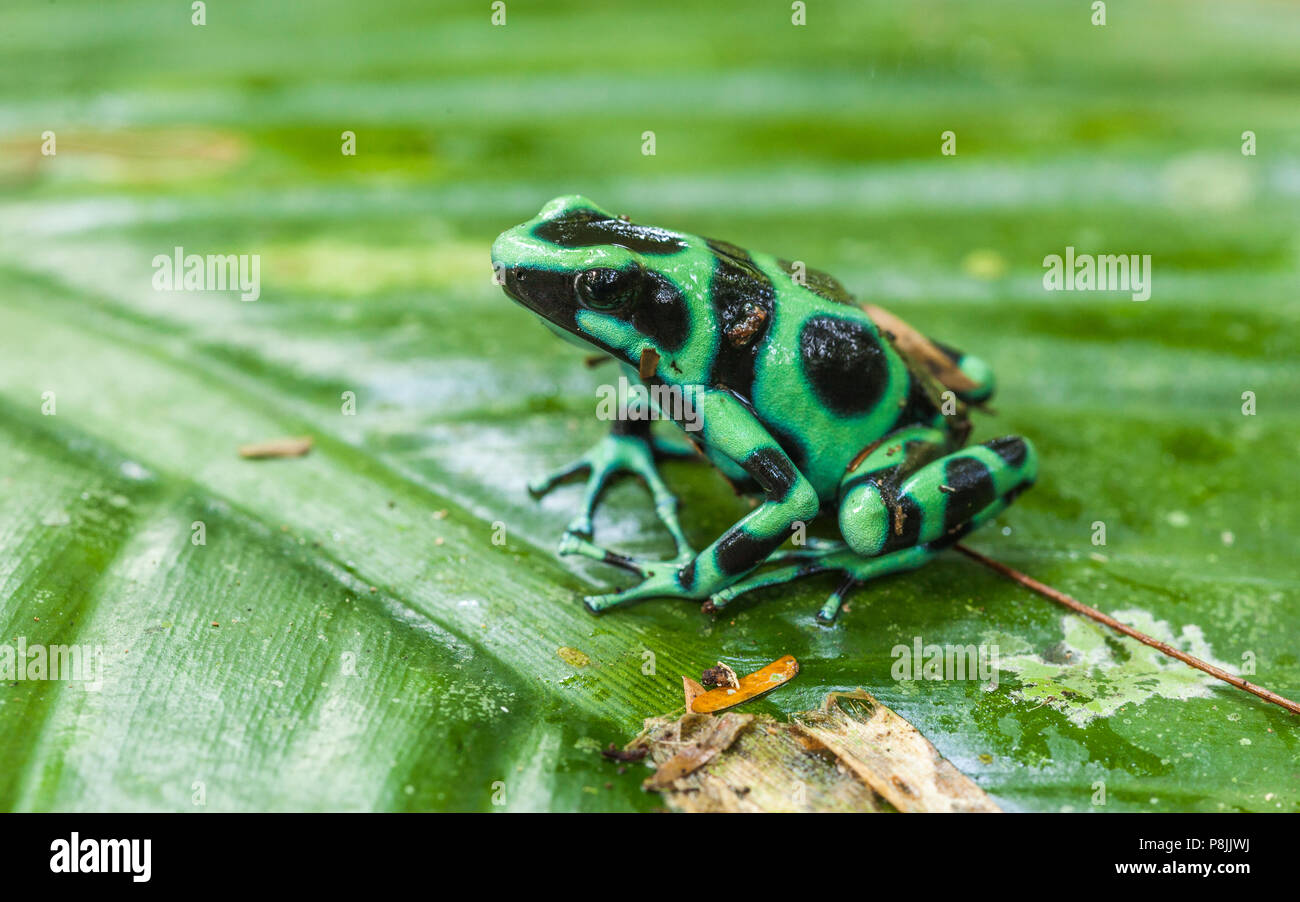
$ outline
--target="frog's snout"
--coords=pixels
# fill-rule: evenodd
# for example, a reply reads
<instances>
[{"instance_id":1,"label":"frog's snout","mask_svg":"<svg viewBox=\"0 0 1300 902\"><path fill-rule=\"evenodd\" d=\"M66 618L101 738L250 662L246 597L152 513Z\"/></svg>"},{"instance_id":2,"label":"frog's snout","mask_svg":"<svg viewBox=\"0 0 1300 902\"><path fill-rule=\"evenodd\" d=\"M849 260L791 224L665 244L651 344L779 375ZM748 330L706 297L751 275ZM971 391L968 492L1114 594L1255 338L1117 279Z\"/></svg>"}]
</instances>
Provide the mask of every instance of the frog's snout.
<instances>
[{"instance_id":1,"label":"frog's snout","mask_svg":"<svg viewBox=\"0 0 1300 902\"><path fill-rule=\"evenodd\" d=\"M528 301L529 278L526 270L509 267L500 267L498 271L499 281L505 293L516 301L531 307Z\"/></svg>"},{"instance_id":2,"label":"frog's snout","mask_svg":"<svg viewBox=\"0 0 1300 902\"><path fill-rule=\"evenodd\" d=\"M519 257L520 237L516 228L502 233L496 238L491 247L491 261L496 280L511 298L522 303L527 303L528 283L527 276L517 263Z\"/></svg>"},{"instance_id":3,"label":"frog's snout","mask_svg":"<svg viewBox=\"0 0 1300 902\"><path fill-rule=\"evenodd\" d=\"M574 295L572 274L527 266L505 266L498 269L498 280L507 295L522 305L547 320L571 332L577 332L575 317L577 304Z\"/></svg>"},{"instance_id":4,"label":"frog's snout","mask_svg":"<svg viewBox=\"0 0 1300 902\"><path fill-rule=\"evenodd\" d=\"M491 246L490 255L491 261L494 269L499 270L503 267L508 255L508 248L511 242L512 237L510 232L502 232L494 241Z\"/></svg>"},{"instance_id":5,"label":"frog's snout","mask_svg":"<svg viewBox=\"0 0 1300 902\"><path fill-rule=\"evenodd\" d=\"M509 263L510 259L508 233L502 233L494 241L491 247L490 258L492 267L497 283L505 286L506 275L510 268Z\"/></svg>"}]
</instances>

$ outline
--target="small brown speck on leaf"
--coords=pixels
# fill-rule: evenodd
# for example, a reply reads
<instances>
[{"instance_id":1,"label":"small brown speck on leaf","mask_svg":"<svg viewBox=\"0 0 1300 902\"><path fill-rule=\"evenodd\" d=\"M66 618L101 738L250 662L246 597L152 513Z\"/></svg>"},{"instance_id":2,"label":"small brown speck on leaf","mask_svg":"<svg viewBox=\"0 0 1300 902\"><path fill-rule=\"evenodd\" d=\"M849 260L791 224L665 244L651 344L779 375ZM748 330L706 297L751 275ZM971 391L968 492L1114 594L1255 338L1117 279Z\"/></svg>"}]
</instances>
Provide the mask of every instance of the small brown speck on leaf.
<instances>
[{"instance_id":1,"label":"small brown speck on leaf","mask_svg":"<svg viewBox=\"0 0 1300 902\"><path fill-rule=\"evenodd\" d=\"M572 667L581 668L588 666L591 662L590 657L584 652L576 648L567 646L563 646L556 650L559 657Z\"/></svg>"},{"instance_id":2,"label":"small brown speck on leaf","mask_svg":"<svg viewBox=\"0 0 1300 902\"><path fill-rule=\"evenodd\" d=\"M314 440L309 436L296 437L280 438L251 444L241 445L238 450L240 457L247 459L265 459L303 456L311 450Z\"/></svg>"}]
</instances>

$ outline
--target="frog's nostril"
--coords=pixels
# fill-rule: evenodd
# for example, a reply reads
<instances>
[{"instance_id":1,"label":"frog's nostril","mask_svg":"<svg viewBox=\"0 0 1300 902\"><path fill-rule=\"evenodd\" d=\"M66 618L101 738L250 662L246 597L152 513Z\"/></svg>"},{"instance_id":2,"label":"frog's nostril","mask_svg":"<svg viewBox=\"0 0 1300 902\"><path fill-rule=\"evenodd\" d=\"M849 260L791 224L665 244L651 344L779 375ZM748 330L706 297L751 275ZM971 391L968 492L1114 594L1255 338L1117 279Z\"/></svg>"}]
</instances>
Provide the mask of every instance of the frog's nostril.
<instances>
[{"instance_id":1,"label":"frog's nostril","mask_svg":"<svg viewBox=\"0 0 1300 902\"><path fill-rule=\"evenodd\" d=\"M523 300L523 293L527 287L527 270L513 267L501 267L501 285L506 293L517 300Z\"/></svg>"}]
</instances>

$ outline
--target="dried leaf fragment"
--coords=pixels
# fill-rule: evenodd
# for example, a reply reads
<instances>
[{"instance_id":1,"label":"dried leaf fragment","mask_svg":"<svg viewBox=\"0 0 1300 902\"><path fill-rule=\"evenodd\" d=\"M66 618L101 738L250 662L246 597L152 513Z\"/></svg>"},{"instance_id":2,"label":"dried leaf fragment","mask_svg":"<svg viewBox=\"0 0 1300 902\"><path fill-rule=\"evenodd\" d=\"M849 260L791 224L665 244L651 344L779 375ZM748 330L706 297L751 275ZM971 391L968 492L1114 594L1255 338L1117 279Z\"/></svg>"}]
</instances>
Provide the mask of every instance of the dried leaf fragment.
<instances>
[{"instance_id":1,"label":"dried leaf fragment","mask_svg":"<svg viewBox=\"0 0 1300 902\"><path fill-rule=\"evenodd\" d=\"M248 459L262 459L292 457L298 457L307 454L313 446L313 439L309 436L300 436L274 439L262 442L242 445L237 449L240 457Z\"/></svg>"},{"instance_id":2,"label":"dried leaf fragment","mask_svg":"<svg viewBox=\"0 0 1300 902\"><path fill-rule=\"evenodd\" d=\"M670 809L687 812L733 812L802 811L871 812L888 806L852 772L839 766L832 754L810 748L812 741L793 726L765 715L744 715L732 712L719 715L684 714L679 718L654 718L646 720L646 729L630 746L648 748L652 760L659 768L678 755L685 743L692 743L711 722L734 717L753 717L748 726L741 730L732 743L694 771L658 790Z\"/></svg>"},{"instance_id":3,"label":"dried leaf fragment","mask_svg":"<svg viewBox=\"0 0 1300 902\"><path fill-rule=\"evenodd\" d=\"M689 775L713 759L717 754L730 746L736 738L754 719L754 715L733 713L705 719L700 725L691 741L671 758L659 765L655 773L644 781L643 788L656 791L668 788L676 781Z\"/></svg>"},{"instance_id":4,"label":"dried leaf fragment","mask_svg":"<svg viewBox=\"0 0 1300 902\"><path fill-rule=\"evenodd\" d=\"M764 715L690 713L646 719L644 731L627 748L646 749L659 769L645 787L662 793L668 808L686 812L845 811L999 811L997 804L950 763L912 725L863 690L828 695L820 709L793 714L788 724Z\"/></svg>"},{"instance_id":5,"label":"dried leaf fragment","mask_svg":"<svg viewBox=\"0 0 1300 902\"><path fill-rule=\"evenodd\" d=\"M975 383L940 349L929 339L903 320L884 308L868 304L862 308L879 329L890 333L895 346L921 363L944 387L957 391L967 391L977 387Z\"/></svg>"},{"instance_id":6,"label":"dried leaf fragment","mask_svg":"<svg viewBox=\"0 0 1300 902\"><path fill-rule=\"evenodd\" d=\"M913 725L862 689L851 692L829 694L821 711L803 712L792 717L792 724L821 743L875 792L897 809L904 812L921 811L1000 811L988 795L946 759Z\"/></svg>"},{"instance_id":7,"label":"dried leaf fragment","mask_svg":"<svg viewBox=\"0 0 1300 902\"><path fill-rule=\"evenodd\" d=\"M787 655L757 671L740 678L736 688L717 688L696 697L692 702L690 710L696 713L712 713L730 708L784 685L798 673L799 665L793 656Z\"/></svg>"},{"instance_id":8,"label":"dried leaf fragment","mask_svg":"<svg viewBox=\"0 0 1300 902\"><path fill-rule=\"evenodd\" d=\"M700 695L704 694L706 690L700 683L688 677L683 676L683 686L685 705L687 711L691 710L694 699Z\"/></svg>"}]
</instances>

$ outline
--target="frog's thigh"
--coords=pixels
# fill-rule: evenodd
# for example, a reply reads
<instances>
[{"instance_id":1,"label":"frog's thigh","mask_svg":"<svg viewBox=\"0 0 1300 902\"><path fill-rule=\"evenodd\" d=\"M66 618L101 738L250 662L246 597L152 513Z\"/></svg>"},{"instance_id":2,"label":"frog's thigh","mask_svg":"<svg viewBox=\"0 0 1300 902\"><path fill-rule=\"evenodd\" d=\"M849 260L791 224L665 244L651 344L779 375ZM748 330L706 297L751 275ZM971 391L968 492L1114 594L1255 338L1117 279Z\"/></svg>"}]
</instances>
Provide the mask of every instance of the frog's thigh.
<instances>
[{"instance_id":1,"label":"frog's thigh","mask_svg":"<svg viewBox=\"0 0 1300 902\"><path fill-rule=\"evenodd\" d=\"M1016 494L1033 484L1037 470L1037 457L1032 445L1021 437L1007 436L957 451L929 462L897 482L856 472L848 474L841 484L839 525L846 542L858 554L873 557L921 545L945 546L1004 509Z\"/></svg>"},{"instance_id":2,"label":"frog's thigh","mask_svg":"<svg viewBox=\"0 0 1300 902\"><path fill-rule=\"evenodd\" d=\"M892 515L889 502L896 498L902 482L918 470L953 450L946 435L939 429L918 426L899 430L874 445L841 480L839 490L839 516L841 532L852 549L872 548L879 544L879 538Z\"/></svg>"}]
</instances>

